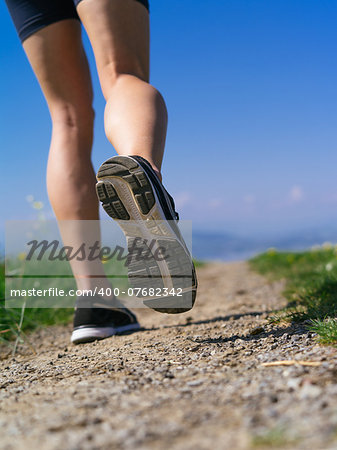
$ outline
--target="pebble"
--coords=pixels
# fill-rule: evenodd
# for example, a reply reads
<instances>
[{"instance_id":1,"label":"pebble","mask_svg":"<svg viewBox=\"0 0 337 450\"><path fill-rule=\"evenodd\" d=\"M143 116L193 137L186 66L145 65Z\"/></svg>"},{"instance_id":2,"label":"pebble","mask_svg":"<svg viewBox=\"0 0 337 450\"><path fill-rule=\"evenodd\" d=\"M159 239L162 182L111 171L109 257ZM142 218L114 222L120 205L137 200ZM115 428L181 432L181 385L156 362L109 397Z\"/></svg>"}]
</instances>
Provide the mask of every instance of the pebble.
<instances>
[{"instance_id":1,"label":"pebble","mask_svg":"<svg viewBox=\"0 0 337 450\"><path fill-rule=\"evenodd\" d=\"M318 386L310 384L304 384L302 388L300 390L298 395L300 399L313 399L321 396L322 392L322 389Z\"/></svg>"},{"instance_id":2,"label":"pebble","mask_svg":"<svg viewBox=\"0 0 337 450\"><path fill-rule=\"evenodd\" d=\"M192 387L194 387L202 385L204 382L204 380L195 380L187 382L187 386Z\"/></svg>"}]
</instances>

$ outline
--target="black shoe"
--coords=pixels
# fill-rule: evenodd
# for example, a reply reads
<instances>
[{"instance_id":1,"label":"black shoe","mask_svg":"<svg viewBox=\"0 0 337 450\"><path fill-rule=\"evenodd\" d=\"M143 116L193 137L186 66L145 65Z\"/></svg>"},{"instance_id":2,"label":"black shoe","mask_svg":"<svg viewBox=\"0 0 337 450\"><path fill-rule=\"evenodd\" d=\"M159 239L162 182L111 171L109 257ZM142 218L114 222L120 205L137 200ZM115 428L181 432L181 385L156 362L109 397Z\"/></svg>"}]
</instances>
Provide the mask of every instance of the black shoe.
<instances>
[{"instance_id":1,"label":"black shoe","mask_svg":"<svg viewBox=\"0 0 337 450\"><path fill-rule=\"evenodd\" d=\"M116 302L112 303L105 300L100 297L79 297L76 302L74 321L74 329L71 338L71 342L75 344L94 341L106 338L118 334L134 331L140 329L140 326L135 315L131 311L126 308L118 307L123 306Z\"/></svg>"},{"instance_id":2,"label":"black shoe","mask_svg":"<svg viewBox=\"0 0 337 450\"><path fill-rule=\"evenodd\" d=\"M104 162L98 172L96 190L103 207L110 217L118 221L126 237L129 251L128 270L128 276L132 287L140 289L137 296L147 306L158 311L168 313L181 313L191 309L195 301L197 286L197 280L193 261L177 225L179 217L175 210L173 198L167 192L149 163L143 158L139 156L116 156ZM158 258L158 248L164 249L168 258ZM155 289L155 295L150 294L150 288Z\"/></svg>"}]
</instances>

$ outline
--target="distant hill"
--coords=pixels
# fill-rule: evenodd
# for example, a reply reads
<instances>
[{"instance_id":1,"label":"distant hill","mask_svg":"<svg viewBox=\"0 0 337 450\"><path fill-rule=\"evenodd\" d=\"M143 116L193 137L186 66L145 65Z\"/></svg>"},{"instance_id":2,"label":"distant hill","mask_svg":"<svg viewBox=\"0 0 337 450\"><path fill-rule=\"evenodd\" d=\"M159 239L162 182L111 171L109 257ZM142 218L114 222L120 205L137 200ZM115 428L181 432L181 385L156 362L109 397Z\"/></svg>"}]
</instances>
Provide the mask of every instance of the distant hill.
<instances>
[{"instance_id":1,"label":"distant hill","mask_svg":"<svg viewBox=\"0 0 337 450\"><path fill-rule=\"evenodd\" d=\"M320 245L328 241L333 243L337 243L337 229L326 230L308 229L284 234L278 234L266 236L262 235L258 236L245 236L222 232L202 231L197 230L193 232L193 254L195 258L203 260L220 260L224 261L243 260L262 252L273 246L280 250L285 250L298 251L308 249L315 245Z\"/></svg>"}]
</instances>

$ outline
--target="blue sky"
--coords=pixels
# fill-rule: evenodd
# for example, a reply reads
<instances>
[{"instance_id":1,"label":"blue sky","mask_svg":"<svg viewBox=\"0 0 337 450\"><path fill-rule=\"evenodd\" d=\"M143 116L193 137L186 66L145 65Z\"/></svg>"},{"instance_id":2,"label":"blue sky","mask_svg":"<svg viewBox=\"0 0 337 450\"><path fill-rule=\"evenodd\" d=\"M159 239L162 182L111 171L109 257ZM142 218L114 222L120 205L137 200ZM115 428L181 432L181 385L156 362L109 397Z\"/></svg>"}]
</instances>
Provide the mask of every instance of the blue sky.
<instances>
[{"instance_id":1,"label":"blue sky","mask_svg":"<svg viewBox=\"0 0 337 450\"><path fill-rule=\"evenodd\" d=\"M320 227L337 223L337 61L337 1L331 0L207 0L172 0L168 2L152 0L151 4L152 48L151 82L164 94L169 112L169 129L163 170L165 185L175 195L182 219L192 219L196 228L241 232L279 232L306 227ZM0 77L1 189L2 221L9 219L27 219L35 215L25 197L30 194L44 203L46 212L50 214L45 185L45 171L51 127L48 111L40 90L24 54L5 6L0 2L0 52L1 68ZM96 168L114 152L104 135L103 126L104 101L100 90L89 42L83 36L92 71L95 95L96 122L93 161Z\"/></svg>"}]
</instances>

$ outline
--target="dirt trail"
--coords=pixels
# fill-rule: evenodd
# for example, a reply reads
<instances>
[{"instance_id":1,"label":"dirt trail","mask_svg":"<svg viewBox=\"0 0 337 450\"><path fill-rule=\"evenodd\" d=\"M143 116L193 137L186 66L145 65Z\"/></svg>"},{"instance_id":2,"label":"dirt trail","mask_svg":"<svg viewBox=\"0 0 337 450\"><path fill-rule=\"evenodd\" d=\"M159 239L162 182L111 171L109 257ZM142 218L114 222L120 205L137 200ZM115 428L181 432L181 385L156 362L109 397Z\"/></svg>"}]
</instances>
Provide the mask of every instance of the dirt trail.
<instances>
[{"instance_id":1,"label":"dirt trail","mask_svg":"<svg viewBox=\"0 0 337 450\"><path fill-rule=\"evenodd\" d=\"M69 343L70 327L51 327L30 336L38 355L33 355L28 347L21 348L15 359L8 358L0 362L0 449L9 449L218 449L278 448L337 449L337 349L317 346L313 335L299 325L269 325L267 319L271 311L286 304L281 294L283 283L268 284L264 278L251 272L245 263L211 264L199 270L200 289L196 305L192 311L178 316L163 315L147 310L137 310L145 330L128 336L120 336L81 346L73 346ZM291 359L322 362L319 367L308 367L297 364L289 367L264 367L262 363L283 359Z\"/></svg>"}]
</instances>

